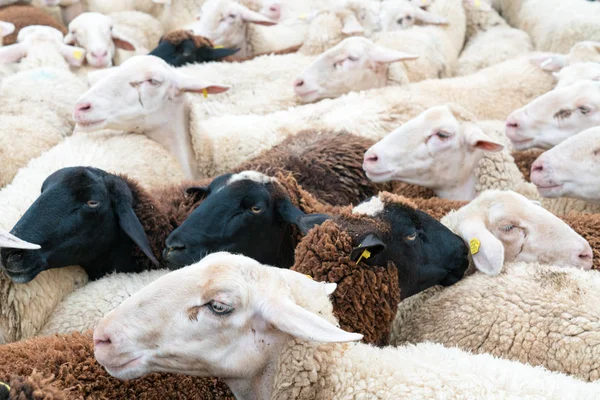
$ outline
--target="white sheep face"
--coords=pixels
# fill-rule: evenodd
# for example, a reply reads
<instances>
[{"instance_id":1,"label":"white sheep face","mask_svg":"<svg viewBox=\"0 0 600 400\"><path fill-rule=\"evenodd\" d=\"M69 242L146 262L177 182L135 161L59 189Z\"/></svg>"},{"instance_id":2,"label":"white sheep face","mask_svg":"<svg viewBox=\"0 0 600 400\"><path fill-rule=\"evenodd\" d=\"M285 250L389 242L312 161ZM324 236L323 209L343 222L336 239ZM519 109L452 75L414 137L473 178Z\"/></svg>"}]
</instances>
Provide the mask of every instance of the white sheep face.
<instances>
[{"instance_id":1,"label":"white sheep face","mask_svg":"<svg viewBox=\"0 0 600 400\"><path fill-rule=\"evenodd\" d=\"M514 112L507 118L506 133L518 151L536 147L548 149L560 143L566 139L586 129L600 124L600 82L596 81L583 80L570 85L553 90L539 97L524 107Z\"/></svg>"},{"instance_id":2,"label":"white sheep face","mask_svg":"<svg viewBox=\"0 0 600 400\"><path fill-rule=\"evenodd\" d=\"M181 373L198 376L214 376L224 378L235 393L237 380L251 381L262 375L268 363L277 357L280 347L293 336L306 340L333 342L360 340L362 335L347 333L332 325L332 307L328 297L335 289L335 284L318 283L303 275L292 271L263 266L248 257L226 253L213 253L198 263L165 275L138 292L104 317L94 332L95 356L111 375L124 379L131 379L153 371ZM298 299L306 301L305 309L297 303ZM317 315L329 316L329 321Z\"/></svg>"},{"instance_id":3,"label":"white sheep face","mask_svg":"<svg viewBox=\"0 0 600 400\"><path fill-rule=\"evenodd\" d=\"M183 74L159 58L152 56L136 56L129 59L120 66L111 69L95 71L92 75L100 75L102 79L91 79L97 81L77 102L73 116L80 131L92 131L105 128L138 132L158 126L173 117L173 105L180 104L183 100L181 95L186 92L211 93L219 93L228 90L228 86L213 85Z\"/></svg>"},{"instance_id":4,"label":"white sheep face","mask_svg":"<svg viewBox=\"0 0 600 400\"><path fill-rule=\"evenodd\" d=\"M376 45L368 39L359 37L352 37L347 39L320 55L315 60L294 82L294 89L296 94L302 102L313 102L325 98L335 98L349 92L387 86L388 65L394 62L418 58L418 56L401 52Z\"/></svg>"},{"instance_id":5,"label":"white sheep face","mask_svg":"<svg viewBox=\"0 0 600 400\"><path fill-rule=\"evenodd\" d=\"M117 48L133 51L137 49L133 41L121 32L115 25L113 20L109 17L99 13L89 12L77 16L69 25L69 32L65 38L65 43L81 46L87 50L86 59L89 65L98 68L106 68L113 65L113 59Z\"/></svg>"},{"instance_id":6,"label":"white sheep face","mask_svg":"<svg viewBox=\"0 0 600 400\"><path fill-rule=\"evenodd\" d=\"M266 26L275 25L277 22L270 19L259 13L253 11L242 5L231 0L208 0L202 7L200 14L197 17L198 21L189 26L196 34L207 37L217 45L223 46L229 48L240 48L241 50L237 54L238 57L246 57L250 55L247 46L248 39L247 34L247 23L253 23Z\"/></svg>"},{"instance_id":7,"label":"white sheep face","mask_svg":"<svg viewBox=\"0 0 600 400\"><path fill-rule=\"evenodd\" d=\"M563 221L539 205L521 195L514 192L493 190L484 192L473 201L456 212L452 218L459 221L456 232L470 246L474 264L480 271L490 275L497 275L501 270L505 262L536 262L565 267L573 267L583 269L592 269L593 255L590 244Z\"/></svg>"},{"instance_id":8,"label":"white sheep face","mask_svg":"<svg viewBox=\"0 0 600 400\"><path fill-rule=\"evenodd\" d=\"M541 155L532 165L531 180L537 187L542 196L551 198L560 197L573 197L596 203L600 203L600 128L591 128L568 139Z\"/></svg>"},{"instance_id":9,"label":"white sheep face","mask_svg":"<svg viewBox=\"0 0 600 400\"><path fill-rule=\"evenodd\" d=\"M374 145L365 154L363 167L370 180L377 182L396 180L427 187L434 190L439 197L457 200L471 200L474 196L474 170L485 151L497 152L503 150L503 145L491 139L475 123L461 122L455 117L450 106L446 105L431 108L409 121Z\"/></svg>"},{"instance_id":10,"label":"white sheep face","mask_svg":"<svg viewBox=\"0 0 600 400\"><path fill-rule=\"evenodd\" d=\"M582 63L577 63L564 68L557 72L553 73L557 80L556 88L561 88L572 84L582 80L600 81L600 64L593 62L584 62Z\"/></svg>"}]
</instances>

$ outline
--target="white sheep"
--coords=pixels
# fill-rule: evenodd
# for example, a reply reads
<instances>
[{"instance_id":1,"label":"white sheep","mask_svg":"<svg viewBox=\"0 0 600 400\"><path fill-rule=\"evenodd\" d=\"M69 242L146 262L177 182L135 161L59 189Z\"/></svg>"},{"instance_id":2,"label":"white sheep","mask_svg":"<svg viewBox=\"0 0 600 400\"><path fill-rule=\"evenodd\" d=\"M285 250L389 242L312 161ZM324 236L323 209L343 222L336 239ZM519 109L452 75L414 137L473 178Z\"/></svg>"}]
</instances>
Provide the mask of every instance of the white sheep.
<instances>
[{"instance_id":1,"label":"white sheep","mask_svg":"<svg viewBox=\"0 0 600 400\"><path fill-rule=\"evenodd\" d=\"M458 61L457 76L469 75L479 70L494 64L529 53L533 50L533 43L528 34L521 30L510 27L507 22L490 7L486 0L481 0L475 5L465 1L465 9L467 16L467 40Z\"/></svg>"},{"instance_id":2,"label":"white sheep","mask_svg":"<svg viewBox=\"0 0 600 400\"><path fill-rule=\"evenodd\" d=\"M598 160L600 153L600 128L592 127L567 139L550 150L543 153L533 164L531 170L531 180L537 187L541 195L547 198L571 197L578 198L590 203L587 208L591 212L600 212L600 181L600 164ZM557 199L548 203L548 204L558 203L567 203L572 199ZM560 207L557 204L553 207Z\"/></svg>"},{"instance_id":3,"label":"white sheep","mask_svg":"<svg viewBox=\"0 0 600 400\"><path fill-rule=\"evenodd\" d=\"M438 197L454 200L472 200L481 192L491 189L513 190L525 186L525 180L509 151L504 150L507 140L502 133L491 130L486 134L473 116L459 107L450 104L430 108L391 133L370 148L365 154L363 167L368 178L376 182L395 180L426 187L433 190Z\"/></svg>"},{"instance_id":4,"label":"white sheep","mask_svg":"<svg viewBox=\"0 0 600 400\"><path fill-rule=\"evenodd\" d=\"M237 399L269 398L276 399L410 398L534 398L561 399L592 398L600 395L600 385L582 382L567 376L486 355L474 355L432 344L391 348L380 348L353 342L361 339L362 335L343 331L337 327L329 296L336 288L335 284L318 283L296 272L264 266L246 257L224 253L216 253L193 265L163 276L127 300L103 319L94 332L95 357L110 374L121 379L132 379L157 370L195 375L223 377ZM211 339L218 333L219 341Z\"/></svg>"},{"instance_id":5,"label":"white sheep","mask_svg":"<svg viewBox=\"0 0 600 400\"><path fill-rule=\"evenodd\" d=\"M554 75L557 80L556 88L561 88L572 84L581 80L585 80L600 81L600 63L590 62L582 62L562 68L559 72L555 72Z\"/></svg>"},{"instance_id":6,"label":"white sheep","mask_svg":"<svg viewBox=\"0 0 600 400\"><path fill-rule=\"evenodd\" d=\"M0 39L11 34L15 31L15 27L13 23L4 21L0 21ZM2 40L0 40L0 48L2 44Z\"/></svg>"},{"instance_id":7,"label":"white sheep","mask_svg":"<svg viewBox=\"0 0 600 400\"><path fill-rule=\"evenodd\" d=\"M41 185L48 175L63 167L87 165L97 167L113 173L124 173L141 184L146 189L181 182L184 176L175 159L158 144L141 135L108 132L89 134L82 133L75 134L32 161L18 172L11 184L0 191L0 229L10 230L39 195ZM5 273L0 272L0 342L9 342L33 336L45 325L53 310L62 298L87 281L87 276L81 267L69 267L45 271L28 284L16 284L10 281Z\"/></svg>"},{"instance_id":8,"label":"white sheep","mask_svg":"<svg viewBox=\"0 0 600 400\"><path fill-rule=\"evenodd\" d=\"M91 67L104 68L120 63L122 58L117 60L117 48L145 54L157 45L163 32L160 22L147 14L135 11L124 11L105 15L93 12L82 13L69 24L69 32L64 39L65 43L82 47L86 50L86 61Z\"/></svg>"}]
</instances>

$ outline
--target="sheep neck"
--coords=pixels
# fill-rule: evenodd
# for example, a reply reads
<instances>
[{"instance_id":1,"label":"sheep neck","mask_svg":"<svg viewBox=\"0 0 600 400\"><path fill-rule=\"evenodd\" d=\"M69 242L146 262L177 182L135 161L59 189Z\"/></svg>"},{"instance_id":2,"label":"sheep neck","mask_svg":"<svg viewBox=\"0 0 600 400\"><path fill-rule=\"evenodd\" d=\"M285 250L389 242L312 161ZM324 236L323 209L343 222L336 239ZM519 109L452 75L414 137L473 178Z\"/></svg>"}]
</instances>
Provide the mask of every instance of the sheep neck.
<instances>
[{"instance_id":1,"label":"sheep neck","mask_svg":"<svg viewBox=\"0 0 600 400\"><path fill-rule=\"evenodd\" d=\"M470 174L467 179L451 187L436 189L435 192L436 196L444 199L462 201L468 201L473 200L476 196L476 178L474 174Z\"/></svg>"},{"instance_id":2,"label":"sheep neck","mask_svg":"<svg viewBox=\"0 0 600 400\"><path fill-rule=\"evenodd\" d=\"M158 117L156 123L151 126L145 133L149 138L159 143L171 153L179 162L187 179L196 179L196 166L195 157L190 134L189 121L189 106L182 94L169 100L165 105L163 110Z\"/></svg>"}]
</instances>

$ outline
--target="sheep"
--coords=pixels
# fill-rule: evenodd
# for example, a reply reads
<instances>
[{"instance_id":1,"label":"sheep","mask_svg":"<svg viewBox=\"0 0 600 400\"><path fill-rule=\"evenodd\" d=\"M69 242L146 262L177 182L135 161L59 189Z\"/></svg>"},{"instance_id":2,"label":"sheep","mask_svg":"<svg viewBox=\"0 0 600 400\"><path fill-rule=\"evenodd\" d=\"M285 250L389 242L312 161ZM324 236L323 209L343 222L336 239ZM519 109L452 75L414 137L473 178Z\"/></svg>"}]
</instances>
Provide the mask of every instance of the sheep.
<instances>
[{"instance_id":1,"label":"sheep","mask_svg":"<svg viewBox=\"0 0 600 400\"><path fill-rule=\"evenodd\" d=\"M538 396L561 399L597 396L600 390L597 385L587 384L569 377L509 361L498 360L489 355L475 355L433 344L381 349L353 342L361 339L363 335L346 332L337 327L328 295L335 291L335 285L317 283L301 274L265 266L247 257L217 252L197 264L164 276L134 295L106 316L94 330L95 357L110 374L120 379L131 379L159 370L205 376L222 376L238 399L259 398L273 398L320 399L362 395L373 397L384 393L388 397L486 397L508 395L520 398ZM221 338L236 337L218 344L204 338L211 337L217 320ZM168 287L179 287L178 294L166 300L160 294ZM182 343L190 343L185 335L194 335L196 347L182 352ZM148 313L162 316L149 321ZM160 355L169 351L168 362ZM257 344L239 345L245 341Z\"/></svg>"},{"instance_id":2,"label":"sheep","mask_svg":"<svg viewBox=\"0 0 600 400\"><path fill-rule=\"evenodd\" d=\"M235 53L239 49L215 48L211 41L205 38L193 34L192 32L184 30L177 30L164 35L160 40L157 47L148 54L161 58L170 65L177 67L183 66L187 64L202 63L213 61L219 61Z\"/></svg>"},{"instance_id":3,"label":"sheep","mask_svg":"<svg viewBox=\"0 0 600 400\"><path fill-rule=\"evenodd\" d=\"M11 184L0 191L0 228L8 230L17 222L39 195L42 184L48 175L61 168L82 165L90 165L118 173L126 173L146 189L181 182L183 173L172 156L158 144L141 135L107 132L91 134L77 134L69 137L31 162L17 173ZM28 284L14 284L3 271L0 274L0 343L10 342L33 336L43 327L56 304L67 294L88 281L87 275L81 267L71 267L45 271Z\"/></svg>"},{"instance_id":4,"label":"sheep","mask_svg":"<svg viewBox=\"0 0 600 400\"><path fill-rule=\"evenodd\" d=\"M504 150L507 139L499 132L487 129L486 133L471 114L453 104L447 104L430 108L391 133L374 145L365 153L363 167L368 178L375 182L398 180L432 189L438 197L454 200L471 200L487 189L520 190L537 197L527 184L509 152Z\"/></svg>"},{"instance_id":5,"label":"sheep","mask_svg":"<svg viewBox=\"0 0 600 400\"><path fill-rule=\"evenodd\" d=\"M160 22L145 13L134 11L124 11L105 15L93 12L82 13L69 23L69 31L64 40L67 44L80 46L86 50L86 60L89 65L98 68L104 68L111 67L115 61L118 65L116 48L131 51L135 51L146 54L159 40L163 33Z\"/></svg>"},{"instance_id":6,"label":"sheep","mask_svg":"<svg viewBox=\"0 0 600 400\"><path fill-rule=\"evenodd\" d=\"M517 150L525 150L535 147L546 149L552 148L568 138L573 136L586 129L597 126L600 122L600 113L597 109L600 105L600 81L582 80L570 85L555 89L537 98L525 106L515 111L509 115L506 125L506 134Z\"/></svg>"},{"instance_id":7,"label":"sheep","mask_svg":"<svg viewBox=\"0 0 600 400\"><path fill-rule=\"evenodd\" d=\"M529 35L521 30L510 27L502 17L483 0L479 6L465 4L465 9L467 16L467 41L458 60L456 76L463 76L472 74L479 70L506 60L527 54L533 50L533 44Z\"/></svg>"},{"instance_id":8,"label":"sheep","mask_svg":"<svg viewBox=\"0 0 600 400\"><path fill-rule=\"evenodd\" d=\"M600 153L600 128L595 126L567 139L555 147L541 154L533 164L531 168L531 180L537 187L541 195L548 198L567 197L575 197L593 203L600 203L600 195L597 182L599 175L597 158ZM590 207L600 213L600 205L590 203Z\"/></svg>"},{"instance_id":9,"label":"sheep","mask_svg":"<svg viewBox=\"0 0 600 400\"><path fill-rule=\"evenodd\" d=\"M556 88L561 88L572 84L581 80L587 80L600 81L600 64L593 62L582 62L564 68L554 74L557 80Z\"/></svg>"},{"instance_id":10,"label":"sheep","mask_svg":"<svg viewBox=\"0 0 600 400\"><path fill-rule=\"evenodd\" d=\"M12 33L3 37L2 40L4 46L17 43L17 37L21 29L28 26L35 25L48 26L56 29L64 35L68 32L64 25L45 13L41 10L30 5L10 5L12 6L0 8L0 20L7 22L12 23L15 27Z\"/></svg>"},{"instance_id":11,"label":"sheep","mask_svg":"<svg viewBox=\"0 0 600 400\"><path fill-rule=\"evenodd\" d=\"M2 38L11 34L15 31L16 28L15 28L14 24L10 23L11 22L0 21L0 37L2 37ZM2 46L2 41L0 41L0 46Z\"/></svg>"},{"instance_id":12,"label":"sheep","mask_svg":"<svg viewBox=\"0 0 600 400\"><path fill-rule=\"evenodd\" d=\"M0 188L11 182L18 170L26 165L29 160L38 156L73 133L74 124L69 116L78 97L86 90L87 86L69 71L65 57L73 62L79 62L76 56L84 54L82 49L62 44L62 34L50 27L30 26L21 30L19 35L20 43L0 48L0 60L16 52L25 56L17 67L21 72L10 76L3 81L0 90L0 125L4 126L0 134L0 146L3 155L0 170ZM36 66L46 64L41 69Z\"/></svg>"},{"instance_id":13,"label":"sheep","mask_svg":"<svg viewBox=\"0 0 600 400\"><path fill-rule=\"evenodd\" d=\"M207 95L226 91L230 87L208 83L184 74L157 57L151 56L133 56L115 70L100 70L94 73L107 75L82 95L75 106L73 117L80 132L87 132L108 129L130 130L135 133L143 133L168 149L179 161L188 179L193 179L196 175L195 161L191 144L188 116L188 105L184 93L189 92L203 92ZM120 110L103 117L103 112L115 106L114 99L106 98L115 94L114 89L118 92L126 91L120 99L126 103L125 107L119 106ZM143 119L135 118L139 115L152 116ZM111 91L107 97L107 85Z\"/></svg>"}]
</instances>

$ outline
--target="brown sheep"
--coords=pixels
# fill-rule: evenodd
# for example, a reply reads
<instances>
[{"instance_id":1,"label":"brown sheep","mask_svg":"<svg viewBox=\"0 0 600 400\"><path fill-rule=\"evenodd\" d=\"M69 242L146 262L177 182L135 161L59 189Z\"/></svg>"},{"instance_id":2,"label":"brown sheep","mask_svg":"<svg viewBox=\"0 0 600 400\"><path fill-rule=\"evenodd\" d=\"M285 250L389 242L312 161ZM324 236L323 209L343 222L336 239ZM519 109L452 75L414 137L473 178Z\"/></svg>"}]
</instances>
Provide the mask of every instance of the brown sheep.
<instances>
[{"instance_id":1,"label":"brown sheep","mask_svg":"<svg viewBox=\"0 0 600 400\"><path fill-rule=\"evenodd\" d=\"M18 34L22 28L32 25L40 25L52 27L58 30L64 35L67 33L67 29L65 25L61 23L40 9L29 5L23 5L19 4L0 8L0 20L14 24L15 28L14 32L8 35L3 38L3 45L10 45L16 43Z\"/></svg>"}]
</instances>

